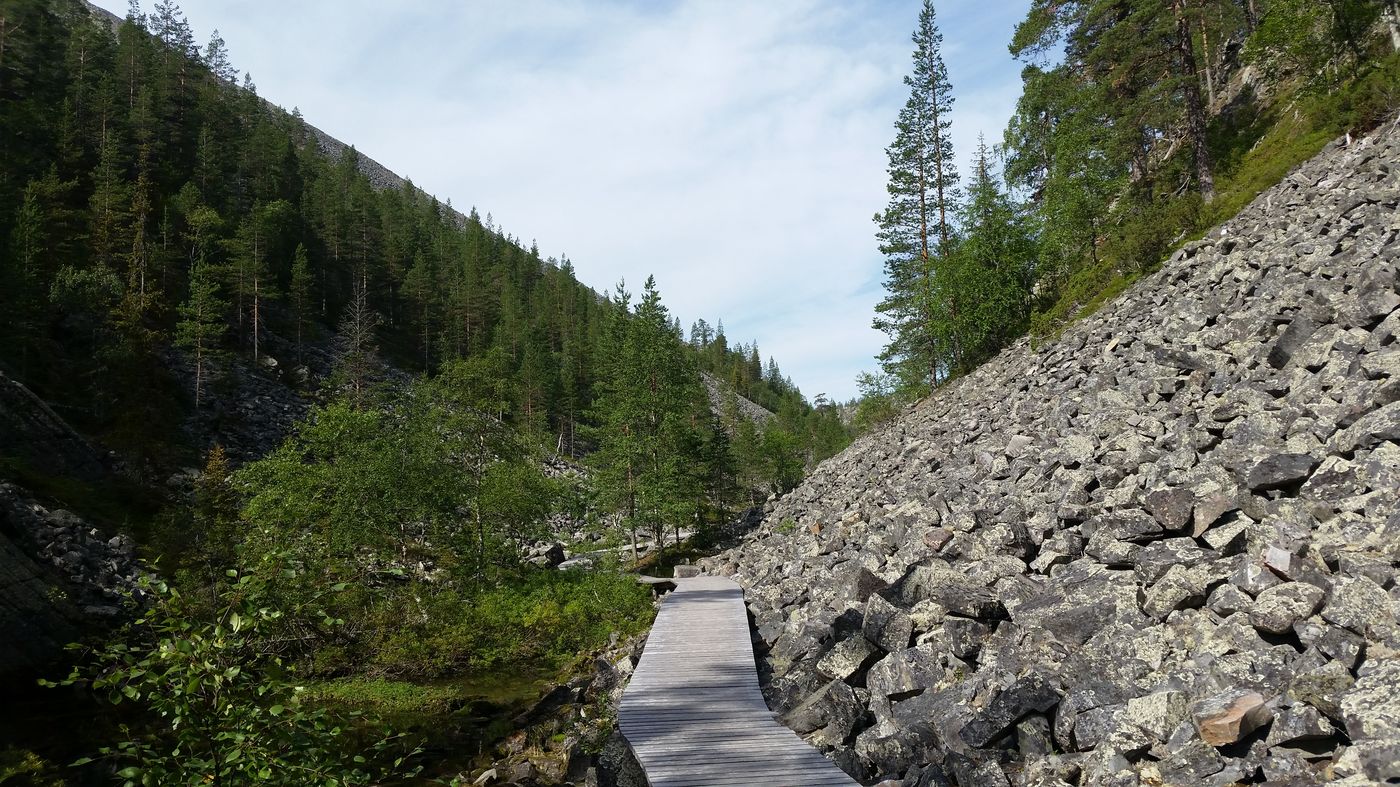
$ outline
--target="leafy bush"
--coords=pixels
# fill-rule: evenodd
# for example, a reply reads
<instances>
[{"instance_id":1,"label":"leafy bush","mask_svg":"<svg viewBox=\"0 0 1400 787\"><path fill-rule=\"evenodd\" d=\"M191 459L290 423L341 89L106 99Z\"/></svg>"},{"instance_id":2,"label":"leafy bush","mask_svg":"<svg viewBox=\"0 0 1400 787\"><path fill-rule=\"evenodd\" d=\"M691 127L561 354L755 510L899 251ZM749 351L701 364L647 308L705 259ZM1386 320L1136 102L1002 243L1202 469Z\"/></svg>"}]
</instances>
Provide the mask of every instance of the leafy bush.
<instances>
[{"instance_id":1,"label":"leafy bush","mask_svg":"<svg viewBox=\"0 0 1400 787\"><path fill-rule=\"evenodd\" d=\"M396 737L383 737L350 754L346 723L325 710L308 708L268 636L284 613L268 604L267 577L273 574L298 574L274 554L262 559L254 572L229 571L229 581L216 588L212 604L197 604L162 581L146 577L138 590L147 609L116 639L92 653L90 661L77 667L60 685L85 684L112 703L135 702L152 714L154 723L135 731L125 726L126 739L100 750L99 757L112 760L127 785L366 784L404 771L404 756L392 757Z\"/></svg>"}]
</instances>

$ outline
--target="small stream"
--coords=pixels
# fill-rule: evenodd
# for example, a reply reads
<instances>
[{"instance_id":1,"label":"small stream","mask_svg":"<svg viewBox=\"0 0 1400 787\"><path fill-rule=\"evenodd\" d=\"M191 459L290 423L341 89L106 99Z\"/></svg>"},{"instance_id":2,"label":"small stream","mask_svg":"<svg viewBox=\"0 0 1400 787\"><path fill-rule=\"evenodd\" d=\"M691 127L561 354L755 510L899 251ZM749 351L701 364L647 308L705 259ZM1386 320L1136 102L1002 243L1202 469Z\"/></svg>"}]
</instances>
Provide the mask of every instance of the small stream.
<instances>
[{"instance_id":1,"label":"small stream","mask_svg":"<svg viewBox=\"0 0 1400 787\"><path fill-rule=\"evenodd\" d=\"M496 758L496 747L516 730L513 721L529 710L554 683L557 677L525 674L443 679L422 684L424 690L435 692L447 689L455 696L441 712L398 713L386 715L384 720L396 730L422 742L424 771L417 783L426 784L489 766Z\"/></svg>"}]
</instances>

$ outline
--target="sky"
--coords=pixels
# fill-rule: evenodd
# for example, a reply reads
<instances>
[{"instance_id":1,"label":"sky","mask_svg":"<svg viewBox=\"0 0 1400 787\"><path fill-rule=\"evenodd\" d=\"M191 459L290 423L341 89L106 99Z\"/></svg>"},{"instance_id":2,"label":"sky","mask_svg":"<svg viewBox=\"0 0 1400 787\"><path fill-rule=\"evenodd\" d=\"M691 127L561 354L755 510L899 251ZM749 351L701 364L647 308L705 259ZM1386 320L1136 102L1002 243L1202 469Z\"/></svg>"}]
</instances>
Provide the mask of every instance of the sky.
<instances>
[{"instance_id":1,"label":"sky","mask_svg":"<svg viewBox=\"0 0 1400 787\"><path fill-rule=\"evenodd\" d=\"M872 218L886 204L886 149L904 99L920 0L852 3L847 0L505 0L488 3L429 0L186 0L180 3L202 45L217 28L236 67L251 74L260 95L347 143L465 213L472 206L526 244L535 240L544 256L568 256L582 282L604 292L623 279L634 294L653 273L664 302L687 329L696 318L723 323L730 343L755 341L807 395L844 400L856 395L855 375L873 370L886 337L870 327L884 278ZM979 133L997 143L1020 93L1019 67L1005 48L1031 0L937 0L936 7L954 96L953 138L964 175ZM123 16L127 0L97 0L98 5Z\"/></svg>"}]
</instances>

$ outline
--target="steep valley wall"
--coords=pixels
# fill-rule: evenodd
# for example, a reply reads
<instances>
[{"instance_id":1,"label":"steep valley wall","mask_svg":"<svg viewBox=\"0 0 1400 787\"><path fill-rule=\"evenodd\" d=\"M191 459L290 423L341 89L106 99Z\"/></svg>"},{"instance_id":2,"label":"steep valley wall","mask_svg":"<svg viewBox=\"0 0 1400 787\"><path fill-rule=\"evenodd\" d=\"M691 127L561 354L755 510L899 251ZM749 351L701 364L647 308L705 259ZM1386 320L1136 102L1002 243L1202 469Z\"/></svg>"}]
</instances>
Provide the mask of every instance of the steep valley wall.
<instances>
[{"instance_id":1,"label":"steep valley wall","mask_svg":"<svg viewBox=\"0 0 1400 787\"><path fill-rule=\"evenodd\" d=\"M867 784L1084 785L1371 784L1400 779L1400 341L1400 130L1393 124L1348 146L1337 141L1204 240L1190 244L1111 305L1037 348L1025 340L820 467L800 488L778 501L742 546L708 560L705 567L744 583L759 638L769 703L789 724Z\"/></svg>"}]
</instances>

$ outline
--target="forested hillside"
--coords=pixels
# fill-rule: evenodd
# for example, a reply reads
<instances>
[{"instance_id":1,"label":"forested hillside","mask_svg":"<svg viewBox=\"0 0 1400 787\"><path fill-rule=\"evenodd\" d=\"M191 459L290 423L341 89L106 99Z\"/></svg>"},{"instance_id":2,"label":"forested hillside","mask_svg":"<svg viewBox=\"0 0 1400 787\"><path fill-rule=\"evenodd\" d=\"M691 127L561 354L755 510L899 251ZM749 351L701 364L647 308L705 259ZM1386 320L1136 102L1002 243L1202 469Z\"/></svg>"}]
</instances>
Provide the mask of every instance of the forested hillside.
<instances>
[{"instance_id":1,"label":"forested hillside","mask_svg":"<svg viewBox=\"0 0 1400 787\"><path fill-rule=\"evenodd\" d=\"M1340 133L1362 134L1390 116L1400 101L1400 8L1389 0L1034 0L1008 47L1023 64L1023 90L1000 145L976 150L973 173L958 173L952 139L952 109L958 92L942 59L943 41L932 2L925 2L916 28L907 102L896 120L894 141L888 148L890 202L875 218L885 265L886 298L879 304L874 325L890 336L881 358L884 374L863 377L862 423L878 420L950 379L966 373L1028 331L1043 338L1094 309L1162 262L1172 250L1233 215L1259 193Z\"/></svg>"},{"instance_id":2,"label":"forested hillside","mask_svg":"<svg viewBox=\"0 0 1400 787\"><path fill-rule=\"evenodd\" d=\"M247 74L241 82L217 33L201 51L177 6L164 1L148 16L135 12L112 32L79 2L27 2L6 13L12 30L3 65L5 170L0 176L0 231L7 240L3 306L9 313L0 356L16 376L104 441L135 458L187 462L217 439L221 401L188 435L185 421L234 370L311 367L288 377L305 388L305 375L334 371L330 381L357 396L369 381L384 377L372 355L408 372L433 372L453 359L488 358L509 389L501 391L528 437L578 455L578 425L586 422L598 376L597 352L611 303L577 281L569 259L547 259L472 210L464 217L411 185L376 191L352 148L329 158L302 119L262 102ZM721 332L703 363L744 394L754 394L775 411L788 395L804 417L810 410L771 363L765 371L753 345L728 349ZM317 369L306 347L332 334L338 338L335 369Z\"/></svg>"},{"instance_id":3,"label":"forested hillside","mask_svg":"<svg viewBox=\"0 0 1400 787\"><path fill-rule=\"evenodd\" d=\"M606 296L581 283L570 260L545 256L473 209L462 214L259 97L250 75L240 75L217 32L202 48L173 0L116 21L76 0L3 0L0 4L0 333L0 470L5 576L24 586L24 604L0 605L0 671L41 674L75 621L106 638L71 679L142 706L129 732L94 728L89 745L123 742L103 757L149 784L215 771L224 779L303 784L298 768L317 768L330 783L370 778L344 751L365 744L366 726L344 739L332 719L408 696L405 724L437 745L466 732L450 715L497 682L522 696L648 620L647 595L617 570L645 538L654 552L727 526L742 509L798 482L805 471L849 441L833 405L808 402L772 359L700 319L687 336L649 278L635 298L623 283ZM574 551L598 570L551 570ZM413 741L385 742L385 768L405 753ZM288 668L313 683L314 703L286 678ZM0 745L0 782L14 758L29 755ZM165 685L190 685L188 694L162 699ZM20 637L40 643L12 662ZM50 725L18 723L26 737ZM716 407L701 379L719 386ZM459 688L424 685L450 678Z\"/></svg>"}]
</instances>

